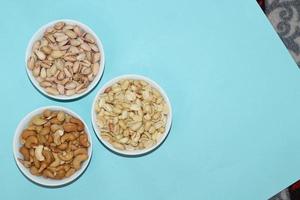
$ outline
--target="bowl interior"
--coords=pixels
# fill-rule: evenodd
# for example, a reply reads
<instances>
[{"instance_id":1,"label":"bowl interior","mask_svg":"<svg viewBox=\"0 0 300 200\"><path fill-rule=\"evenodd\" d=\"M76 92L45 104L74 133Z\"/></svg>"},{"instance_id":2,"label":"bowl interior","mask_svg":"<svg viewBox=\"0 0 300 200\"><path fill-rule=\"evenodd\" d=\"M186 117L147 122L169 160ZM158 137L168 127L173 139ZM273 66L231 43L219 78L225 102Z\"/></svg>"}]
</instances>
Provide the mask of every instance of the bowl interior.
<instances>
[{"instance_id":1,"label":"bowl interior","mask_svg":"<svg viewBox=\"0 0 300 200\"><path fill-rule=\"evenodd\" d=\"M91 28L84 24L80 22L74 20L66 19L62 19L60 20L56 20L44 25L36 31L30 40L27 47L25 57L25 66L27 74L29 77L33 85L43 94L54 99L63 100L69 100L79 98L85 95L91 91L97 84L100 80L104 71L105 58L103 46L101 41L94 31ZM93 35L93 36L96 40L97 45L98 45L101 56L100 63L100 68L98 73L92 82L91 82L86 91L80 94L75 94L71 96L61 95L57 95L57 96L49 94L40 86L38 82L32 74L32 72L28 69L27 64L27 62L31 54L32 47L35 41L41 38L48 27L52 26L56 23L61 21L66 22L66 23L79 26L86 31Z\"/></svg>"},{"instance_id":2,"label":"bowl interior","mask_svg":"<svg viewBox=\"0 0 300 200\"><path fill-rule=\"evenodd\" d=\"M91 112L92 118L93 127L98 138L106 147L112 150L117 153L130 156L146 154L146 153L150 152L155 149L164 141L168 134L169 133L172 121L172 109L170 101L165 92L157 83L150 79L141 75L129 74L130 75L125 75L119 76L109 81L104 85L101 88L97 93L94 99ZM104 92L106 88L123 79L143 80L147 82L161 93L165 101L169 108L169 113L167 119L167 121L164 134L163 135L157 143L151 147L146 149L129 151L130 150L121 150L117 149L114 147L100 136L101 132L97 124L95 108L95 105L97 101L98 96Z\"/></svg>"},{"instance_id":3,"label":"bowl interior","mask_svg":"<svg viewBox=\"0 0 300 200\"><path fill-rule=\"evenodd\" d=\"M24 117L19 124L15 132L14 138L13 141L13 148L14 156L16 163L18 167L25 176L32 181L38 184L45 186L61 186L71 182L80 176L84 171L87 167L90 161L92 154L92 142L90 134L88 128L86 124L81 117L74 112L69 109L63 107L55 106L48 106L50 107L45 107L39 108L31 112ZM48 179L41 176L37 176L33 175L30 173L28 168L24 167L22 163L18 160L18 158L23 158L18 149L22 146L20 142L19 138L22 132L28 125L28 124L32 118L33 117L38 114L42 113L44 109L57 110L61 110L79 119L83 122L85 126L85 130L88 136L90 142L90 146L88 150L89 158L82 164L81 168L77 171L71 176L67 178L60 180Z\"/></svg>"}]
</instances>

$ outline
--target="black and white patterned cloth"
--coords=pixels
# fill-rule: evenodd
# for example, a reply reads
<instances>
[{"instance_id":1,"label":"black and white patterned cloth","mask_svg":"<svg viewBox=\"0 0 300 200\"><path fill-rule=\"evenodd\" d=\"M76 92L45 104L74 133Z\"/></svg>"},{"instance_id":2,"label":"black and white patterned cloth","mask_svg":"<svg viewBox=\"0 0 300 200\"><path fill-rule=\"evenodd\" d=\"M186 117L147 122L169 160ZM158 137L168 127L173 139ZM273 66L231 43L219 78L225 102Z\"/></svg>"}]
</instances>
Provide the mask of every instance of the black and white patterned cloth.
<instances>
[{"instance_id":1,"label":"black and white patterned cloth","mask_svg":"<svg viewBox=\"0 0 300 200\"><path fill-rule=\"evenodd\" d=\"M274 28L284 43L300 69L300 0L258 0L259 3L272 24ZM299 200L299 191L296 192L290 191L291 185L277 194L268 200Z\"/></svg>"},{"instance_id":2,"label":"black and white patterned cloth","mask_svg":"<svg viewBox=\"0 0 300 200\"><path fill-rule=\"evenodd\" d=\"M265 3L265 12L270 21L277 32L293 57L300 68L300 0L265 0L264 5Z\"/></svg>"}]
</instances>

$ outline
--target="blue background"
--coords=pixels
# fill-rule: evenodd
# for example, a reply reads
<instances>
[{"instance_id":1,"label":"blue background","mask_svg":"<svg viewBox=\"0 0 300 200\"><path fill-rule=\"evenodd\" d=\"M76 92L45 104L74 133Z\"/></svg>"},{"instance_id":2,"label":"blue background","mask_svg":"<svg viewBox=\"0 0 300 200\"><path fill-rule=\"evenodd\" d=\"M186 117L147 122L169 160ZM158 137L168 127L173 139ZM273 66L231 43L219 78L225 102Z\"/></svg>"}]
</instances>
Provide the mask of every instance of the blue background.
<instances>
[{"instance_id":1,"label":"blue background","mask_svg":"<svg viewBox=\"0 0 300 200\"><path fill-rule=\"evenodd\" d=\"M0 199L38 199L49 200L66 198L75 199L205 199L266 199L300 178L299 141L300 137L299 130L300 74L299 70L266 18L254 0L182 1L165 0L139 1L88 0L82 1L2 1L0 11L0 45L1 71L0 159ZM20 120L29 112L41 106L52 105L61 105L72 109L84 118L92 132L90 113L91 104L97 90L107 81L114 77L129 73L135 73L145 75L158 82L167 92L173 107L173 126L168 138L160 148L148 155L136 158L128 158L116 155L105 149L93 133L94 153L90 165L82 177L72 184L61 188L51 189L38 186L27 180L18 170L13 159L12 150L12 140L15 129ZM84 98L71 102L60 102L49 99L39 93L32 85L26 75L24 57L26 46L33 33L44 24L60 18L68 18L78 20L90 26L102 40L106 56L106 65L103 77L95 90Z\"/></svg>"}]
</instances>

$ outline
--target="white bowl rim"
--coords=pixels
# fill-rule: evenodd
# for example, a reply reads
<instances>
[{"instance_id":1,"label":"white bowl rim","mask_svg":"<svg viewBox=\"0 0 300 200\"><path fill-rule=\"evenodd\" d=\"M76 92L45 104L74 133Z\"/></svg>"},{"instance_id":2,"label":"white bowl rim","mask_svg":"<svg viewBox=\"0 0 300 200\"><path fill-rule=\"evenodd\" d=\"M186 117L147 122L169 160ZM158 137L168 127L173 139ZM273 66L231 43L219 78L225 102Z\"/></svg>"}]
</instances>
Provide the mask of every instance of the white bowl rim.
<instances>
[{"instance_id":1,"label":"white bowl rim","mask_svg":"<svg viewBox=\"0 0 300 200\"><path fill-rule=\"evenodd\" d=\"M101 142L106 147L114 152L118 153L118 154L130 156L135 156L144 155L151 152L160 146L164 141L167 137L170 131L172 122L172 107L168 97L163 89L154 81L146 76L134 74L125 74L116 77L112 79L107 82L99 89L94 98L91 111L92 123L94 131L97 137ZM143 80L150 84L150 85L158 90L162 95L165 101L169 107L169 114L167 120L165 131L159 142L158 142L154 145L152 147L140 150L131 150L133 151L125 150L120 150L114 147L100 136L100 131L98 127L96 119L96 115L94 111L95 109L95 104L99 95L103 93L106 88L119 81L125 79Z\"/></svg>"},{"instance_id":2,"label":"white bowl rim","mask_svg":"<svg viewBox=\"0 0 300 200\"><path fill-rule=\"evenodd\" d=\"M86 95L94 89L100 80L104 72L105 64L105 55L103 45L101 40L93 30L87 25L79 21L71 19L59 19L47 23L47 24L42 25L32 36L28 43L25 54L25 68L28 76L31 82L37 90L43 94L44 95L53 99L60 100L74 100L82 97ZM90 84L87 89L87 90L82 93L78 94L75 94L71 96L61 95L56 95L48 94L39 84L35 78L32 74L32 72L28 69L27 64L28 59L31 53L31 50L34 43L40 36L48 27L53 25L58 22L62 22L79 25L81 28L92 34L95 39L99 49L99 51L101 55L100 64L100 68L98 73L94 79Z\"/></svg>"},{"instance_id":3,"label":"white bowl rim","mask_svg":"<svg viewBox=\"0 0 300 200\"><path fill-rule=\"evenodd\" d=\"M31 181L39 185L50 187L57 187L66 185L70 183L71 183L77 179L84 173L88 166L90 162L92 156L93 148L91 135L89 131L88 127L84 120L76 113L70 109L65 107L59 106L44 106L36 109L30 112L23 117L19 123L15 131L15 133L13 139L13 152L15 161L17 165L17 166L24 176L30 180ZM85 161L80 169L75 172L72 176L59 180L51 179L47 179L41 176L36 176L31 174L29 170L25 167L23 165L18 159L19 151L20 142L19 141L19 137L24 128L29 124L24 124L25 122L23 121L26 121L46 109L55 110L62 110L81 120L85 126L85 130L88 136L90 144L90 146L88 150L89 155L88 160Z\"/></svg>"}]
</instances>

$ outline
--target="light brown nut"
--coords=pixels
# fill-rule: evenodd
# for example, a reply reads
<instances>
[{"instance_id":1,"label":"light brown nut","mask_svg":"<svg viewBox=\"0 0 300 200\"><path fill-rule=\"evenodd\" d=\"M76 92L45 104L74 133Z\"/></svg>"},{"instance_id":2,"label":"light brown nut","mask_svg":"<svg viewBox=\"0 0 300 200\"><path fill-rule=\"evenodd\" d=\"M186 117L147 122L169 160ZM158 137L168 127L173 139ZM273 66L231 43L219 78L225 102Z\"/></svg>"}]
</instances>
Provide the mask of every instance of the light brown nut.
<instances>
[{"instance_id":1,"label":"light brown nut","mask_svg":"<svg viewBox=\"0 0 300 200\"><path fill-rule=\"evenodd\" d=\"M57 153L52 153L54 158L54 160L50 165L50 167L55 167L59 166L61 161L60 158L59 158Z\"/></svg>"},{"instance_id":2,"label":"light brown nut","mask_svg":"<svg viewBox=\"0 0 300 200\"><path fill-rule=\"evenodd\" d=\"M28 60L28 61L27 65L30 70L33 70L35 65L35 57L34 56L30 56Z\"/></svg>"},{"instance_id":3,"label":"light brown nut","mask_svg":"<svg viewBox=\"0 0 300 200\"><path fill-rule=\"evenodd\" d=\"M68 143L63 143L57 146L57 148L61 150L66 150L68 147Z\"/></svg>"},{"instance_id":4,"label":"light brown nut","mask_svg":"<svg viewBox=\"0 0 300 200\"><path fill-rule=\"evenodd\" d=\"M42 51L36 50L35 53L39 60L45 60L46 56Z\"/></svg>"},{"instance_id":5,"label":"light brown nut","mask_svg":"<svg viewBox=\"0 0 300 200\"><path fill-rule=\"evenodd\" d=\"M25 161L29 161L30 159L30 155L29 151L26 147L22 146L19 150L20 153L22 154L23 158Z\"/></svg>"},{"instance_id":6,"label":"light brown nut","mask_svg":"<svg viewBox=\"0 0 300 200\"><path fill-rule=\"evenodd\" d=\"M77 131L77 125L73 123L64 123L63 126L64 131L67 132L72 132Z\"/></svg>"},{"instance_id":7,"label":"light brown nut","mask_svg":"<svg viewBox=\"0 0 300 200\"><path fill-rule=\"evenodd\" d=\"M83 50L87 51L91 51L91 47L86 43L82 43L80 46Z\"/></svg>"},{"instance_id":8,"label":"light brown nut","mask_svg":"<svg viewBox=\"0 0 300 200\"><path fill-rule=\"evenodd\" d=\"M82 146L87 148L88 146L89 148L90 144L88 140L88 138L86 134L82 134L84 135L80 135L79 138L80 145L82 145Z\"/></svg>"},{"instance_id":9,"label":"light brown nut","mask_svg":"<svg viewBox=\"0 0 300 200\"><path fill-rule=\"evenodd\" d=\"M53 135L53 140L56 145L60 145L61 143L61 136L63 136L64 132L63 130L59 129L57 130L56 131Z\"/></svg>"},{"instance_id":10,"label":"light brown nut","mask_svg":"<svg viewBox=\"0 0 300 200\"><path fill-rule=\"evenodd\" d=\"M38 168L34 167L36 166L31 166L30 169L30 173L37 176L40 176L40 173L38 172Z\"/></svg>"},{"instance_id":11,"label":"light brown nut","mask_svg":"<svg viewBox=\"0 0 300 200\"><path fill-rule=\"evenodd\" d=\"M66 173L64 169L61 169L57 171L54 177L56 179L63 179L64 178Z\"/></svg>"},{"instance_id":12,"label":"light brown nut","mask_svg":"<svg viewBox=\"0 0 300 200\"><path fill-rule=\"evenodd\" d=\"M76 156L80 154L88 154L88 152L86 148L78 148L80 149L76 149L74 152L74 156Z\"/></svg>"},{"instance_id":13,"label":"light brown nut","mask_svg":"<svg viewBox=\"0 0 300 200\"><path fill-rule=\"evenodd\" d=\"M76 84L74 81L71 82L65 85L65 88L69 90L75 89L77 85Z\"/></svg>"},{"instance_id":14,"label":"light brown nut","mask_svg":"<svg viewBox=\"0 0 300 200\"><path fill-rule=\"evenodd\" d=\"M100 67L99 63L97 62L93 64L92 67L92 71L94 76L96 76L98 74Z\"/></svg>"},{"instance_id":15,"label":"light brown nut","mask_svg":"<svg viewBox=\"0 0 300 200\"><path fill-rule=\"evenodd\" d=\"M25 143L25 147L29 149L38 144L38 140L36 136L32 135L33 136L29 136L26 140Z\"/></svg>"},{"instance_id":16,"label":"light brown nut","mask_svg":"<svg viewBox=\"0 0 300 200\"><path fill-rule=\"evenodd\" d=\"M63 95L65 93L65 89L63 85L59 84L57 84L57 89L59 93L59 94Z\"/></svg>"},{"instance_id":17,"label":"light brown nut","mask_svg":"<svg viewBox=\"0 0 300 200\"><path fill-rule=\"evenodd\" d=\"M42 174L44 178L54 178L54 174L48 169L45 169Z\"/></svg>"},{"instance_id":18,"label":"light brown nut","mask_svg":"<svg viewBox=\"0 0 300 200\"><path fill-rule=\"evenodd\" d=\"M62 153L58 154L59 159L64 161L68 161L72 159L74 155L73 156L73 151L67 152L63 151Z\"/></svg>"},{"instance_id":19,"label":"light brown nut","mask_svg":"<svg viewBox=\"0 0 300 200\"><path fill-rule=\"evenodd\" d=\"M59 58L63 56L64 56L65 52L63 51L57 50L55 50L51 52L50 56L54 58L54 59Z\"/></svg>"},{"instance_id":20,"label":"light brown nut","mask_svg":"<svg viewBox=\"0 0 300 200\"><path fill-rule=\"evenodd\" d=\"M26 139L30 136L32 136L36 135L36 131L32 130L25 129L22 133L21 136L22 139Z\"/></svg>"},{"instance_id":21,"label":"light brown nut","mask_svg":"<svg viewBox=\"0 0 300 200\"><path fill-rule=\"evenodd\" d=\"M43 162L41 162L40 168L38 170L39 174L40 173L47 167L47 163Z\"/></svg>"},{"instance_id":22,"label":"light brown nut","mask_svg":"<svg viewBox=\"0 0 300 200\"><path fill-rule=\"evenodd\" d=\"M120 150L124 150L125 149L124 145L121 144L117 142L113 142L110 144L114 145L112 146Z\"/></svg>"},{"instance_id":23,"label":"light brown nut","mask_svg":"<svg viewBox=\"0 0 300 200\"><path fill-rule=\"evenodd\" d=\"M42 153L44 147L42 146L44 145L38 145L35 149L35 156L38 161L44 161L45 159L45 158Z\"/></svg>"},{"instance_id":24,"label":"light brown nut","mask_svg":"<svg viewBox=\"0 0 300 200\"><path fill-rule=\"evenodd\" d=\"M39 116L37 116L33 118L32 123L35 125L39 126L44 124L47 123L47 120L44 119Z\"/></svg>"},{"instance_id":25,"label":"light brown nut","mask_svg":"<svg viewBox=\"0 0 300 200\"><path fill-rule=\"evenodd\" d=\"M60 30L65 26L65 23L63 22L57 22L54 26L55 29Z\"/></svg>"},{"instance_id":26,"label":"light brown nut","mask_svg":"<svg viewBox=\"0 0 300 200\"><path fill-rule=\"evenodd\" d=\"M43 87L51 87L52 86L51 82L46 81L42 81L41 83L40 81L40 86Z\"/></svg>"},{"instance_id":27,"label":"light brown nut","mask_svg":"<svg viewBox=\"0 0 300 200\"><path fill-rule=\"evenodd\" d=\"M77 37L77 35L74 31L70 30L66 30L64 31L67 36L73 39Z\"/></svg>"},{"instance_id":28,"label":"light brown nut","mask_svg":"<svg viewBox=\"0 0 300 200\"><path fill-rule=\"evenodd\" d=\"M41 51L46 54L48 55L51 54L51 50L52 51L50 47L46 46L42 46L44 47L41 47Z\"/></svg>"},{"instance_id":29,"label":"light brown nut","mask_svg":"<svg viewBox=\"0 0 300 200\"><path fill-rule=\"evenodd\" d=\"M88 159L88 155L86 154L80 154L78 155L73 159L72 164L73 168L77 170L80 169L81 165L81 163Z\"/></svg>"},{"instance_id":30,"label":"light brown nut","mask_svg":"<svg viewBox=\"0 0 300 200\"><path fill-rule=\"evenodd\" d=\"M74 174L76 170L73 168L71 168L66 172L65 177L69 177L73 175Z\"/></svg>"},{"instance_id":31,"label":"light brown nut","mask_svg":"<svg viewBox=\"0 0 300 200\"><path fill-rule=\"evenodd\" d=\"M91 34L87 33L84 38L85 40L86 41L90 43L95 43L95 39L94 38Z\"/></svg>"},{"instance_id":32,"label":"light brown nut","mask_svg":"<svg viewBox=\"0 0 300 200\"><path fill-rule=\"evenodd\" d=\"M80 40L76 39L72 39L71 41L70 39L70 43L72 46L76 46L76 47L80 45L81 44Z\"/></svg>"},{"instance_id":33,"label":"light brown nut","mask_svg":"<svg viewBox=\"0 0 300 200\"><path fill-rule=\"evenodd\" d=\"M44 147L44 151L43 149L42 153L45 158L45 163L48 165L54 161L54 157L52 153L50 152L52 151L46 150Z\"/></svg>"},{"instance_id":34,"label":"light brown nut","mask_svg":"<svg viewBox=\"0 0 300 200\"><path fill-rule=\"evenodd\" d=\"M65 133L61 138L61 143L63 143L75 140L76 138L74 134L70 133Z\"/></svg>"},{"instance_id":35,"label":"light brown nut","mask_svg":"<svg viewBox=\"0 0 300 200\"><path fill-rule=\"evenodd\" d=\"M47 93L54 95L59 95L59 93L57 89L53 87L46 87L45 90Z\"/></svg>"},{"instance_id":36,"label":"light brown nut","mask_svg":"<svg viewBox=\"0 0 300 200\"><path fill-rule=\"evenodd\" d=\"M33 72L33 76L38 77L39 76L41 67L40 66L36 66L35 68L34 66Z\"/></svg>"},{"instance_id":37,"label":"light brown nut","mask_svg":"<svg viewBox=\"0 0 300 200\"><path fill-rule=\"evenodd\" d=\"M63 127L60 125L56 124L52 124L50 128L53 133L60 129L61 130L63 130Z\"/></svg>"},{"instance_id":38,"label":"light brown nut","mask_svg":"<svg viewBox=\"0 0 300 200\"><path fill-rule=\"evenodd\" d=\"M31 166L31 162L30 161L26 161L21 159L17 159L25 166L23 167L30 168Z\"/></svg>"},{"instance_id":39,"label":"light brown nut","mask_svg":"<svg viewBox=\"0 0 300 200\"><path fill-rule=\"evenodd\" d=\"M62 122L65 120L65 113L63 111L59 111L61 112L58 112L57 117L58 120Z\"/></svg>"}]
</instances>

